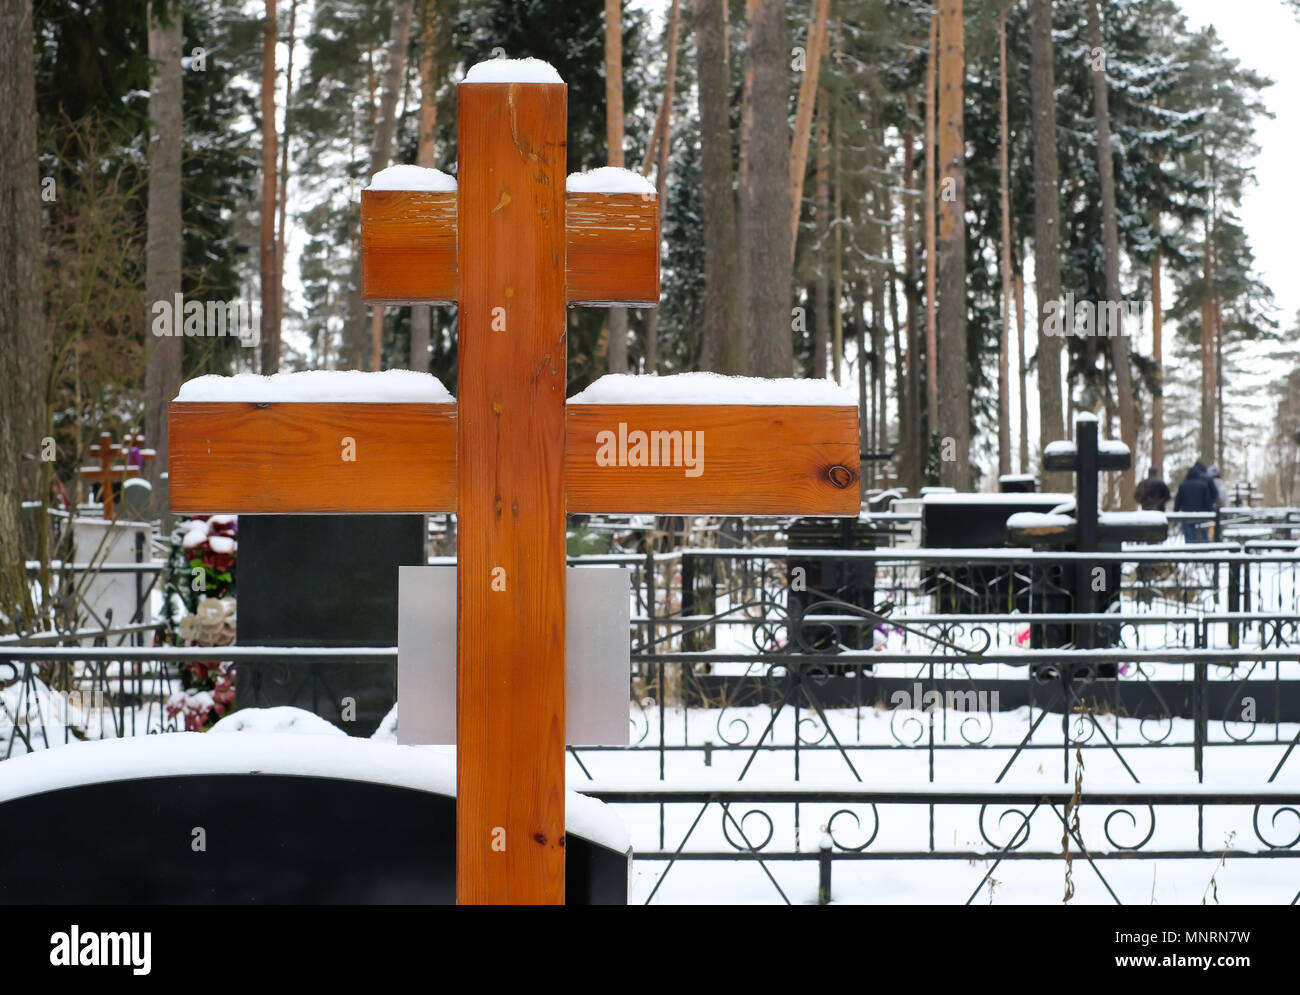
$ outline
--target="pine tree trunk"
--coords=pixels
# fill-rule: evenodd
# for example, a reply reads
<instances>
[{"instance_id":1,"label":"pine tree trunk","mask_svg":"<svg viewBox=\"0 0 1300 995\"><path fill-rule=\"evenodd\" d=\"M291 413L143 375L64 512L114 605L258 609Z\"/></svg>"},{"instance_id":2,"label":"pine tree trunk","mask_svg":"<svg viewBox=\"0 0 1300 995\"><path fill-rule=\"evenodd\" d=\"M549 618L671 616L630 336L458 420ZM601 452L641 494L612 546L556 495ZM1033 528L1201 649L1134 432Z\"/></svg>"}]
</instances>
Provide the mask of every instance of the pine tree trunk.
<instances>
[{"instance_id":1,"label":"pine tree trunk","mask_svg":"<svg viewBox=\"0 0 1300 995\"><path fill-rule=\"evenodd\" d=\"M961 490L971 486L970 447L970 414L967 363L966 317L965 193L965 153L963 115L964 33L962 0L940 0L939 42L938 159L943 191L939 204L938 259L939 303L938 340L943 362L939 367L940 434L954 439L956 460L941 460L941 483Z\"/></svg>"},{"instance_id":2,"label":"pine tree trunk","mask_svg":"<svg viewBox=\"0 0 1300 995\"><path fill-rule=\"evenodd\" d=\"M1023 254L1014 273L1014 287L1017 324L1019 420L1019 472L1023 474L1029 473L1029 424L1027 384L1025 283L1022 270L1023 264Z\"/></svg>"},{"instance_id":3,"label":"pine tree trunk","mask_svg":"<svg viewBox=\"0 0 1300 995\"><path fill-rule=\"evenodd\" d=\"M437 0L421 0L421 29L419 39L419 66L421 93L417 147L417 164L426 168L434 168L436 160L437 69L436 52L439 25L438 21ZM432 307L425 305L415 305L412 309L408 368L421 372L429 372L430 362L429 350L432 319Z\"/></svg>"},{"instance_id":4,"label":"pine tree trunk","mask_svg":"<svg viewBox=\"0 0 1300 995\"><path fill-rule=\"evenodd\" d=\"M262 189L260 213L261 371L264 376L278 372L280 356L280 331L278 323L278 294L276 281L278 274L276 231L277 183L277 140L275 91L277 82L276 53L278 40L276 0L266 0L263 30L263 54L261 87Z\"/></svg>"},{"instance_id":5,"label":"pine tree trunk","mask_svg":"<svg viewBox=\"0 0 1300 995\"><path fill-rule=\"evenodd\" d=\"M604 34L607 149L609 166L624 166L624 111L623 102L621 0L605 0L605 27ZM609 373L626 373L628 368L628 316L626 308L615 307L609 309L608 319L609 333L607 352Z\"/></svg>"},{"instance_id":6,"label":"pine tree trunk","mask_svg":"<svg viewBox=\"0 0 1300 995\"><path fill-rule=\"evenodd\" d=\"M287 193L289 174L288 158L290 134L290 112L293 82L292 73L298 0L291 0L288 30L288 49L286 73L285 119L280 148L280 159L278 200L276 298L276 326L282 336L284 308L284 279L286 235Z\"/></svg>"},{"instance_id":7,"label":"pine tree trunk","mask_svg":"<svg viewBox=\"0 0 1300 995\"><path fill-rule=\"evenodd\" d=\"M748 155L742 176L741 199L742 250L747 258L745 304L751 336L748 364L750 374L765 377L792 377L794 372L790 306L792 273L789 243L789 188L788 75L789 50L786 40L785 4L780 0L754 0L749 23L747 58L753 74L750 107L753 122L763 124L749 128Z\"/></svg>"},{"instance_id":8,"label":"pine tree trunk","mask_svg":"<svg viewBox=\"0 0 1300 995\"><path fill-rule=\"evenodd\" d=\"M1129 467L1120 475L1120 506L1127 510L1135 507L1135 465L1137 457L1137 414L1134 397L1128 341L1122 326L1124 305L1120 283L1120 263L1113 158L1112 154L1107 84L1104 69L1092 68L1092 78L1097 137L1097 152L1102 204L1103 243L1105 255L1106 290L1110 314L1115 316L1115 326L1105 329L1110 339L1112 364L1114 368L1121 437L1129 449L1131 456ZM1088 0L1086 12L1090 45L1094 51L1104 51L1097 0Z\"/></svg>"},{"instance_id":9,"label":"pine tree trunk","mask_svg":"<svg viewBox=\"0 0 1300 995\"><path fill-rule=\"evenodd\" d=\"M1152 466L1156 474L1163 480L1165 447L1164 432L1163 361L1161 280L1162 276L1162 252L1159 242L1157 242L1152 261L1151 283L1152 287L1152 314L1153 358L1155 387L1152 406ZM1155 232L1159 232L1159 217L1154 224Z\"/></svg>"},{"instance_id":10,"label":"pine tree trunk","mask_svg":"<svg viewBox=\"0 0 1300 995\"><path fill-rule=\"evenodd\" d=\"M658 150L656 185L661 225L666 214L667 194L666 186L668 177L670 160L672 107L676 79L679 11L679 0L672 0L667 27L667 56L665 72L666 79L663 97L662 114L663 123ZM656 374L658 365L658 344L659 308L655 307L647 314L645 324L645 373Z\"/></svg>"},{"instance_id":11,"label":"pine tree trunk","mask_svg":"<svg viewBox=\"0 0 1300 995\"><path fill-rule=\"evenodd\" d=\"M180 18L173 12L170 24L156 19L150 9L149 52L154 68L149 104L151 123L147 209L146 292L147 301L172 301L182 290L182 74L181 61L182 38ZM168 506L164 473L167 468L167 404L178 392L182 375L182 338L173 336L154 336L151 331L146 337L146 440L157 451L156 459L146 464L153 487L154 509L164 513ZM267 335L268 322L274 323L274 310L263 295L260 334ZM274 215L264 215L264 231L269 223L273 235ZM274 179L274 161L270 169Z\"/></svg>"},{"instance_id":12,"label":"pine tree trunk","mask_svg":"<svg viewBox=\"0 0 1300 995\"><path fill-rule=\"evenodd\" d=\"M380 103L380 111L372 145L370 166L372 175L388 166L397 123L397 100L402 91L413 15L414 0L396 0L392 9L387 66ZM372 310L371 370L382 370L382 339L384 307L376 306Z\"/></svg>"},{"instance_id":13,"label":"pine tree trunk","mask_svg":"<svg viewBox=\"0 0 1300 995\"><path fill-rule=\"evenodd\" d=\"M929 453L929 438L937 433L939 424L937 356L936 235L936 90L939 11L933 10L930 19L926 73L925 116L925 186L924 197L925 251L926 353L927 434L921 452Z\"/></svg>"},{"instance_id":14,"label":"pine tree trunk","mask_svg":"<svg viewBox=\"0 0 1300 995\"><path fill-rule=\"evenodd\" d=\"M833 226L832 253L832 346L831 350L832 378L837 384L841 383L844 348L843 321L843 286L842 131L840 124L840 105L838 101L833 109L832 138L832 166L833 188L832 220ZM836 55L838 60L840 51L837 34Z\"/></svg>"},{"instance_id":15,"label":"pine tree trunk","mask_svg":"<svg viewBox=\"0 0 1300 995\"><path fill-rule=\"evenodd\" d=\"M827 250L830 216L829 190L830 172L829 122L825 90L819 97L819 108L817 114L815 172L815 208L816 230L814 296L814 328L812 354L809 374L812 378L823 379L827 374L827 352L830 326L828 256Z\"/></svg>"},{"instance_id":16,"label":"pine tree trunk","mask_svg":"<svg viewBox=\"0 0 1300 995\"><path fill-rule=\"evenodd\" d=\"M826 24L831 0L815 0L815 10L813 22L810 26L805 48L805 65L798 96L790 162L790 178L791 228L790 257L793 265L795 252L811 132L815 99L817 95L821 60L826 44Z\"/></svg>"},{"instance_id":17,"label":"pine tree trunk","mask_svg":"<svg viewBox=\"0 0 1300 995\"><path fill-rule=\"evenodd\" d=\"M1201 374L1201 393L1199 455L1201 459L1211 458L1215 450L1214 399L1214 339L1215 335L1214 304L1214 288L1213 243L1210 217L1207 213L1204 228L1202 318L1200 352Z\"/></svg>"},{"instance_id":18,"label":"pine tree trunk","mask_svg":"<svg viewBox=\"0 0 1300 995\"><path fill-rule=\"evenodd\" d=\"M694 0L694 23L698 78L697 95L700 121L701 165L700 189L705 261L703 316L704 326L699 365L701 369L735 375L743 372L737 221L733 188L732 135L729 113L729 73L726 60L725 27L725 0Z\"/></svg>"},{"instance_id":19,"label":"pine tree trunk","mask_svg":"<svg viewBox=\"0 0 1300 995\"><path fill-rule=\"evenodd\" d=\"M40 270L41 247L39 205L40 185L37 156L33 21L31 0L3 0L0 5L0 133L5 139L0 145L0 254L0 469L0 593L0 632L18 631L20 615L27 631L38 626L32 608L21 543L21 467L34 415L46 409L38 387L44 378L30 376L40 361L34 350L41 325L42 300Z\"/></svg>"},{"instance_id":20,"label":"pine tree trunk","mask_svg":"<svg viewBox=\"0 0 1300 995\"><path fill-rule=\"evenodd\" d=\"M856 286L851 289L853 330L857 361L860 433L860 447L863 452L871 452L873 447L870 435L871 427L870 409L868 408L867 359L864 328L863 304ZM863 491L869 486L873 464L869 462L864 465L860 478Z\"/></svg>"},{"instance_id":21,"label":"pine tree trunk","mask_svg":"<svg viewBox=\"0 0 1300 995\"><path fill-rule=\"evenodd\" d=\"M999 122L1000 126L999 159L1001 229L1001 284L1002 288L1001 331L999 345L998 386L998 454L999 474L1009 474L1011 470L1011 424L1009 370L1011 299L1011 260L1008 137L1008 112L1006 46L1006 9L1001 12L998 25L1000 102Z\"/></svg>"},{"instance_id":22,"label":"pine tree trunk","mask_svg":"<svg viewBox=\"0 0 1300 995\"><path fill-rule=\"evenodd\" d=\"M1059 246L1060 216L1054 85L1051 0L1029 0L1030 22L1034 208L1035 214L1034 253L1037 309L1035 314L1039 407L1039 455L1048 442L1066 437L1062 415L1061 362L1060 340L1046 333L1044 327L1047 305L1061 298ZM1043 472L1043 490L1069 490L1072 485L1069 474Z\"/></svg>"},{"instance_id":23,"label":"pine tree trunk","mask_svg":"<svg viewBox=\"0 0 1300 995\"><path fill-rule=\"evenodd\" d=\"M892 257L890 220L892 213L887 184L887 175L881 152L886 146L886 136L877 116L874 122L873 181L873 202L876 216L879 220L874 254L879 261L873 268L873 308L872 341L876 432L875 441L877 452L890 451L888 419L886 300L892 280ZM879 484L878 475L873 472L873 481Z\"/></svg>"},{"instance_id":24,"label":"pine tree trunk","mask_svg":"<svg viewBox=\"0 0 1300 995\"><path fill-rule=\"evenodd\" d=\"M904 136L903 184L904 190L903 232L905 256L904 288L906 309L906 319L908 427L904 451L904 472L900 477L912 497L919 494L925 460L921 419L921 404L920 351L918 337L918 319L921 307L918 264L915 199L916 184L914 119L916 108L916 97L911 93L907 98L907 123Z\"/></svg>"},{"instance_id":25,"label":"pine tree trunk","mask_svg":"<svg viewBox=\"0 0 1300 995\"><path fill-rule=\"evenodd\" d=\"M1215 462L1222 469L1224 462L1223 448L1225 440L1223 394L1223 340L1222 303L1217 290L1214 297L1215 335L1215 402L1216 425L1215 446L1213 454Z\"/></svg>"}]
</instances>

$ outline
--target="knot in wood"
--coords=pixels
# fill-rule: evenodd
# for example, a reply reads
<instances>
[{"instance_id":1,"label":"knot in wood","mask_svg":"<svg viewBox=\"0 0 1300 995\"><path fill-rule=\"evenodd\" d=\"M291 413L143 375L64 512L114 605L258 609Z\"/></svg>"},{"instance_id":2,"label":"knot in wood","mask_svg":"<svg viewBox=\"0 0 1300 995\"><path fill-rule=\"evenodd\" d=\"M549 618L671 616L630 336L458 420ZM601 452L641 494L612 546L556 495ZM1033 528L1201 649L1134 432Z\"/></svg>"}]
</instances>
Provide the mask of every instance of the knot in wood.
<instances>
[{"instance_id":1,"label":"knot in wood","mask_svg":"<svg viewBox=\"0 0 1300 995\"><path fill-rule=\"evenodd\" d=\"M840 464L837 464L830 467L827 472L831 483L838 488L842 489L847 487L853 482L853 474L850 469Z\"/></svg>"}]
</instances>

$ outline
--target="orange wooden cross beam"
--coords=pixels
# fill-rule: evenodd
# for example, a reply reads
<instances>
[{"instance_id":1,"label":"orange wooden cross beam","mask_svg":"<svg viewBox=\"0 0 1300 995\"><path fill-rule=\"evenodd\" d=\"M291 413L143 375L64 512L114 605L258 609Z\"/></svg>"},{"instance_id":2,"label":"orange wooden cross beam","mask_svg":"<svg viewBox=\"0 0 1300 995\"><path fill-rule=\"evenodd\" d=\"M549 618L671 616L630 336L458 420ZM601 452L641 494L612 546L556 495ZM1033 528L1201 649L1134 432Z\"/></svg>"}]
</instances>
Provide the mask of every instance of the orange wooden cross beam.
<instances>
[{"instance_id":1,"label":"orange wooden cross beam","mask_svg":"<svg viewBox=\"0 0 1300 995\"><path fill-rule=\"evenodd\" d=\"M363 291L368 304L458 303L458 387L456 403L173 402L170 408L170 503L174 512L454 512L458 513L457 894L461 903L561 903L564 898L565 512L858 515L859 503L858 411L854 405L608 403L609 397L566 404L566 305L658 303L659 209L652 190L589 190L582 181L565 184L566 88L552 69L541 78L526 64L497 62L474 68L458 90L458 188L362 191ZM355 442L356 462L339 459L341 435Z\"/></svg>"},{"instance_id":2,"label":"orange wooden cross beam","mask_svg":"<svg viewBox=\"0 0 1300 995\"><path fill-rule=\"evenodd\" d=\"M115 520L113 484L124 477L133 477L139 475L139 468L134 466L120 465L113 463L116 457L123 454L124 447L113 443L109 432L102 432L99 442L90 446L90 454L98 459L98 465L79 468L81 478L100 484L101 498L104 520Z\"/></svg>"}]
</instances>

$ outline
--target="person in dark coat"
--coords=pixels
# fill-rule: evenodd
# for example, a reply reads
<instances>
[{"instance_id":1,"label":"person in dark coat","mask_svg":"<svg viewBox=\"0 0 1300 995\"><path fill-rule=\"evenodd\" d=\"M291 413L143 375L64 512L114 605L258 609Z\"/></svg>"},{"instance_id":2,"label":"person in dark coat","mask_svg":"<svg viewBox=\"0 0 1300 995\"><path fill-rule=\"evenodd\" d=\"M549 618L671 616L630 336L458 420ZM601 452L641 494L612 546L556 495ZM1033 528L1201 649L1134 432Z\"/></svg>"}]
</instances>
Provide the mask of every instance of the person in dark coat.
<instances>
[{"instance_id":1,"label":"person in dark coat","mask_svg":"<svg viewBox=\"0 0 1300 995\"><path fill-rule=\"evenodd\" d=\"M1174 512L1214 512L1216 505L1217 493L1212 482L1207 474L1205 465L1198 460L1189 470L1183 481L1179 486L1175 499ZM1198 523L1184 523L1183 528L1186 541L1190 543L1207 541L1208 532L1198 527Z\"/></svg>"},{"instance_id":2,"label":"person in dark coat","mask_svg":"<svg viewBox=\"0 0 1300 995\"><path fill-rule=\"evenodd\" d=\"M1144 510L1155 510L1163 512L1171 496L1171 491L1153 466L1149 471L1148 476L1138 484L1135 493L1135 498L1139 506Z\"/></svg>"}]
</instances>

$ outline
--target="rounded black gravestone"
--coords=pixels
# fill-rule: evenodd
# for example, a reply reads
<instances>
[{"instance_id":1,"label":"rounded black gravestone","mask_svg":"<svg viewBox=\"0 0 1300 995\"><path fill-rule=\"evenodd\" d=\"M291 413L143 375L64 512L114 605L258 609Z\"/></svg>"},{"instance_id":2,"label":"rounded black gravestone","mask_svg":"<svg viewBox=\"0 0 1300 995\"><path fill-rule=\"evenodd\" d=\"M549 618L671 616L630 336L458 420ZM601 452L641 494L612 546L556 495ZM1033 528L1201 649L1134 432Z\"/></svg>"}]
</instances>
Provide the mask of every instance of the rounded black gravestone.
<instances>
[{"instance_id":1,"label":"rounded black gravestone","mask_svg":"<svg viewBox=\"0 0 1300 995\"><path fill-rule=\"evenodd\" d=\"M455 894L455 753L443 748L402 746L342 736L181 733L68 745L3 762L0 771L0 902L10 904L298 904L453 903ZM619 818L601 802L569 791L567 799L566 890L568 904L625 904L632 853Z\"/></svg>"}]
</instances>

